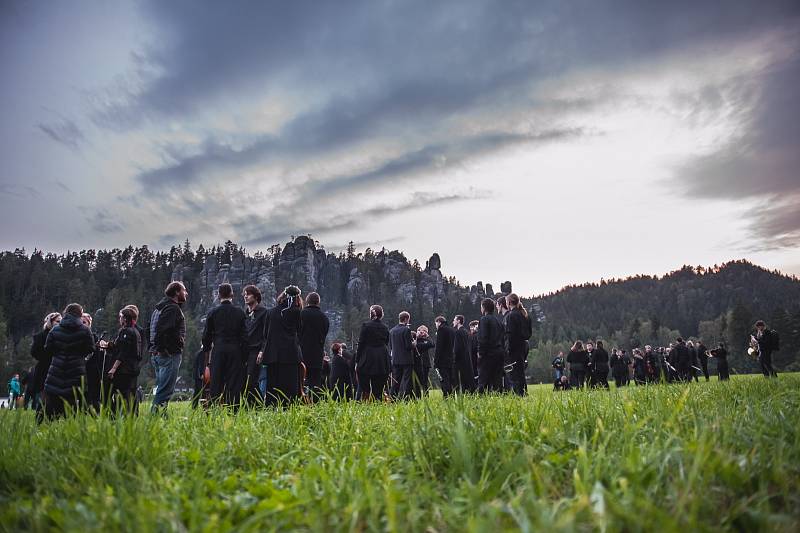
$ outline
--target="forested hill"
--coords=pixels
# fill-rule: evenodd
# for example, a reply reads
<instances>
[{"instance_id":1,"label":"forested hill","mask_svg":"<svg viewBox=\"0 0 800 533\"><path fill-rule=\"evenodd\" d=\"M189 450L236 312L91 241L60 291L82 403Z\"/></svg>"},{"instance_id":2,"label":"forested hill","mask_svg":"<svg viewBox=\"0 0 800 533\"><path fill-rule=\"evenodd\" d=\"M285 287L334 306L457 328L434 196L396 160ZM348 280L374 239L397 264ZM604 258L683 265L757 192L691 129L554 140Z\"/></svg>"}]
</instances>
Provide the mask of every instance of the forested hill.
<instances>
[{"instance_id":1,"label":"forested hill","mask_svg":"<svg viewBox=\"0 0 800 533\"><path fill-rule=\"evenodd\" d=\"M540 340L556 343L572 339L603 338L625 347L632 347L644 343L664 344L679 334L688 337L702 337L707 342L726 341L738 357L754 321L760 318L779 331L783 348L779 357L786 366L794 360L800 338L800 279L767 270L746 261L740 260L708 268L687 266L663 276L641 276L566 287L556 292L538 297L528 301L544 319L540 326Z\"/></svg>"}]
</instances>

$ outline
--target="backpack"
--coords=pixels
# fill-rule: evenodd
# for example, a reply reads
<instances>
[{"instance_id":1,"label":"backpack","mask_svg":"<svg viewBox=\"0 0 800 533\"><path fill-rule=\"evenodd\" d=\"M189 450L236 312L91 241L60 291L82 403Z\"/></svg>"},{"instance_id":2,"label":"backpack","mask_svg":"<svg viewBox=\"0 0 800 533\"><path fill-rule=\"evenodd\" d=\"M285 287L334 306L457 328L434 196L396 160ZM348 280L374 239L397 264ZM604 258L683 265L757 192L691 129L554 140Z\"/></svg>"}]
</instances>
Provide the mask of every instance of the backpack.
<instances>
[{"instance_id":1,"label":"backpack","mask_svg":"<svg viewBox=\"0 0 800 533\"><path fill-rule=\"evenodd\" d=\"M156 354L157 351L156 346L156 338L157 326L161 313L161 309L155 309L151 315L149 327L149 333L148 337L149 341L148 350L151 355Z\"/></svg>"}]
</instances>

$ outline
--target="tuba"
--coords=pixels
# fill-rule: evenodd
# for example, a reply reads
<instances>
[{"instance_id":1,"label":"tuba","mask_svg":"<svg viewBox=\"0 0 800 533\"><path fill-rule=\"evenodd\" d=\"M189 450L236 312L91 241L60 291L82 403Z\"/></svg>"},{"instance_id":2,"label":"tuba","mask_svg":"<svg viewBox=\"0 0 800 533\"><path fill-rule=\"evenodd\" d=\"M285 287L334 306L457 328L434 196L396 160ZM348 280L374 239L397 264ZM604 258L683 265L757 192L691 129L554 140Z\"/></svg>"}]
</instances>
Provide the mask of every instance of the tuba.
<instances>
[{"instance_id":1,"label":"tuba","mask_svg":"<svg viewBox=\"0 0 800 533\"><path fill-rule=\"evenodd\" d=\"M758 341L754 335L750 335L749 347L747 350L748 355L752 360L757 361L760 357L760 347Z\"/></svg>"}]
</instances>

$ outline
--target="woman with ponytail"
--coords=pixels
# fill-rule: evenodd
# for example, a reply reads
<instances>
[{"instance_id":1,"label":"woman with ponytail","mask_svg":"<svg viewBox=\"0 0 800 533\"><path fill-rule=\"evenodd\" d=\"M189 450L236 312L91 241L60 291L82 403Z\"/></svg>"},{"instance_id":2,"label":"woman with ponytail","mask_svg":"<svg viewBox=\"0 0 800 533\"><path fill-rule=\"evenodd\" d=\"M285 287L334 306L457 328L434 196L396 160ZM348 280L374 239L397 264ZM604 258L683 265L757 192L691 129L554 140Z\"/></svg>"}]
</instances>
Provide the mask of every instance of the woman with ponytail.
<instances>
[{"instance_id":1,"label":"woman with ponytail","mask_svg":"<svg viewBox=\"0 0 800 533\"><path fill-rule=\"evenodd\" d=\"M510 367L509 375L514 393L521 396L525 395L527 391L527 385L525 375L525 368L529 346L528 342L532 334L532 327L531 320L518 295L511 293L505 299L509 310L505 316L505 328L507 347L507 358L505 362L506 367Z\"/></svg>"},{"instance_id":2,"label":"woman with ponytail","mask_svg":"<svg viewBox=\"0 0 800 533\"><path fill-rule=\"evenodd\" d=\"M256 359L257 364L263 364L267 369L267 383L265 401L267 405L289 404L300 396L300 364L302 360L299 344L299 338L301 326L301 313L303 302L299 288L292 285L285 288L283 292L278 296L276 305L269 311L265 320L264 343Z\"/></svg>"},{"instance_id":3,"label":"woman with ponytail","mask_svg":"<svg viewBox=\"0 0 800 533\"><path fill-rule=\"evenodd\" d=\"M140 366L143 339L136 327L138 315L133 309L126 307L119 311L118 317L120 328L114 341L100 341L100 347L106 349L113 357L113 364L108 373L111 383L112 405L115 412L122 409L137 413L138 409L136 402L136 392Z\"/></svg>"}]
</instances>

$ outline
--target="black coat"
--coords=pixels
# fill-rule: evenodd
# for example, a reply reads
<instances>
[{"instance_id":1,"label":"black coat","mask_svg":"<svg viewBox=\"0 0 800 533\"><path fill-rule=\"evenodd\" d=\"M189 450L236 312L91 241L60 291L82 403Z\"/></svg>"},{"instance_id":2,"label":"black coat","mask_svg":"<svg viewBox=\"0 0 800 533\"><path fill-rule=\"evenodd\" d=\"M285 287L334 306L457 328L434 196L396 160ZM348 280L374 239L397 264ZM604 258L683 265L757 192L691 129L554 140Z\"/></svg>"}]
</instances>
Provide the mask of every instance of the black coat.
<instances>
[{"instance_id":1,"label":"black coat","mask_svg":"<svg viewBox=\"0 0 800 533\"><path fill-rule=\"evenodd\" d=\"M480 357L504 357L505 353L505 328L501 318L494 314L483 315L480 320L477 334L478 350Z\"/></svg>"},{"instance_id":2,"label":"black coat","mask_svg":"<svg viewBox=\"0 0 800 533\"><path fill-rule=\"evenodd\" d=\"M151 337L150 350L157 353L173 355L182 352L185 343L186 329L185 318L180 306L171 299L165 297L156 306L151 316L150 327L150 333Z\"/></svg>"},{"instance_id":3,"label":"black coat","mask_svg":"<svg viewBox=\"0 0 800 533\"><path fill-rule=\"evenodd\" d=\"M679 372L688 372L691 366L691 354L687 346L683 343L677 343L669 355L674 356L674 364Z\"/></svg>"},{"instance_id":4,"label":"black coat","mask_svg":"<svg viewBox=\"0 0 800 533\"><path fill-rule=\"evenodd\" d=\"M588 366L589 361L589 357L588 353L584 350L576 351L571 350L567 357L567 361L570 365L570 371L586 371Z\"/></svg>"},{"instance_id":5,"label":"black coat","mask_svg":"<svg viewBox=\"0 0 800 533\"><path fill-rule=\"evenodd\" d=\"M363 323L360 332L356 357L357 373L376 376L388 376L391 371L391 364L389 348L390 332L386 325L378 319Z\"/></svg>"},{"instance_id":6,"label":"black coat","mask_svg":"<svg viewBox=\"0 0 800 533\"><path fill-rule=\"evenodd\" d=\"M340 355L334 354L331 357L330 367L329 386L335 387L337 383L343 383L352 386L351 375L353 360L352 362L353 356L349 351L344 350Z\"/></svg>"},{"instance_id":7,"label":"black coat","mask_svg":"<svg viewBox=\"0 0 800 533\"><path fill-rule=\"evenodd\" d=\"M239 352L243 358L246 351L248 334L247 329L247 318L245 312L240 308L233 305L231 301L223 301L211 310L207 316L202 339L202 350L207 353L214 345L214 351L218 352L222 346L226 346L226 353Z\"/></svg>"},{"instance_id":8,"label":"black coat","mask_svg":"<svg viewBox=\"0 0 800 533\"><path fill-rule=\"evenodd\" d=\"M248 308L246 312L247 344L247 348L249 352L256 352L260 351L263 345L264 341L265 323L268 311L263 305L257 304L251 312Z\"/></svg>"},{"instance_id":9,"label":"black coat","mask_svg":"<svg viewBox=\"0 0 800 533\"><path fill-rule=\"evenodd\" d=\"M628 373L628 363L625 356L621 353L616 353L611 355L610 362L614 375L620 375Z\"/></svg>"},{"instance_id":10,"label":"black coat","mask_svg":"<svg viewBox=\"0 0 800 533\"><path fill-rule=\"evenodd\" d=\"M456 363L460 362L471 361L470 352L470 336L466 327L462 327L455 329L454 346L454 360Z\"/></svg>"},{"instance_id":11,"label":"black coat","mask_svg":"<svg viewBox=\"0 0 800 533\"><path fill-rule=\"evenodd\" d=\"M316 306L308 306L302 310L301 316L300 344L303 360L308 368L318 369L323 367L324 347L329 330L329 318Z\"/></svg>"},{"instance_id":12,"label":"black coat","mask_svg":"<svg viewBox=\"0 0 800 533\"><path fill-rule=\"evenodd\" d=\"M30 351L31 356L37 361L35 366L34 375L30 386L32 391L36 393L43 391L45 380L51 363L52 357L45 349L45 342L50 330L42 330L34 335Z\"/></svg>"},{"instance_id":13,"label":"black coat","mask_svg":"<svg viewBox=\"0 0 800 533\"><path fill-rule=\"evenodd\" d=\"M138 376L141 353L141 344L144 340L138 330L134 327L123 327L118 332L117 336L109 345L108 351L113 356L112 361L120 361L120 365L117 369L115 375L127 375Z\"/></svg>"},{"instance_id":14,"label":"black coat","mask_svg":"<svg viewBox=\"0 0 800 533\"><path fill-rule=\"evenodd\" d=\"M422 360L422 366L425 368L430 368L432 365L430 354L430 349L434 348L435 346L434 342L428 337L422 338L418 336L416 342L416 348Z\"/></svg>"},{"instance_id":15,"label":"black coat","mask_svg":"<svg viewBox=\"0 0 800 533\"><path fill-rule=\"evenodd\" d=\"M507 350L516 352L521 351L527 351L527 342L531 336L527 333L531 330L531 318L523 315L519 309L514 308L504 316Z\"/></svg>"},{"instance_id":16,"label":"black coat","mask_svg":"<svg viewBox=\"0 0 800 533\"><path fill-rule=\"evenodd\" d=\"M264 345L262 349L263 355L262 364L280 363L285 364L299 363L302 359L299 344L299 339L301 328L301 311L298 307L285 308L280 305L276 306L269 310L265 322Z\"/></svg>"},{"instance_id":17,"label":"black coat","mask_svg":"<svg viewBox=\"0 0 800 533\"><path fill-rule=\"evenodd\" d=\"M446 324L442 324L437 330L434 362L434 366L438 368L450 368L454 366L454 350L455 330Z\"/></svg>"},{"instance_id":18,"label":"black coat","mask_svg":"<svg viewBox=\"0 0 800 533\"><path fill-rule=\"evenodd\" d=\"M593 350L592 357L593 355L592 364L595 372L600 372L601 374L604 370L607 375L609 368L609 356L607 351L603 347L598 347Z\"/></svg>"},{"instance_id":19,"label":"black coat","mask_svg":"<svg viewBox=\"0 0 800 533\"><path fill-rule=\"evenodd\" d=\"M411 336L411 330L407 324L398 324L390 330L390 345L391 361L393 365L413 365L413 342Z\"/></svg>"},{"instance_id":20,"label":"black coat","mask_svg":"<svg viewBox=\"0 0 800 533\"><path fill-rule=\"evenodd\" d=\"M80 318L68 314L51 330L46 339L45 349L53 358L45 382L44 389L48 396L54 396L71 399L75 396L75 389L80 389L86 372L85 365L85 357L94 351L94 338L90 330L81 322Z\"/></svg>"}]
</instances>

